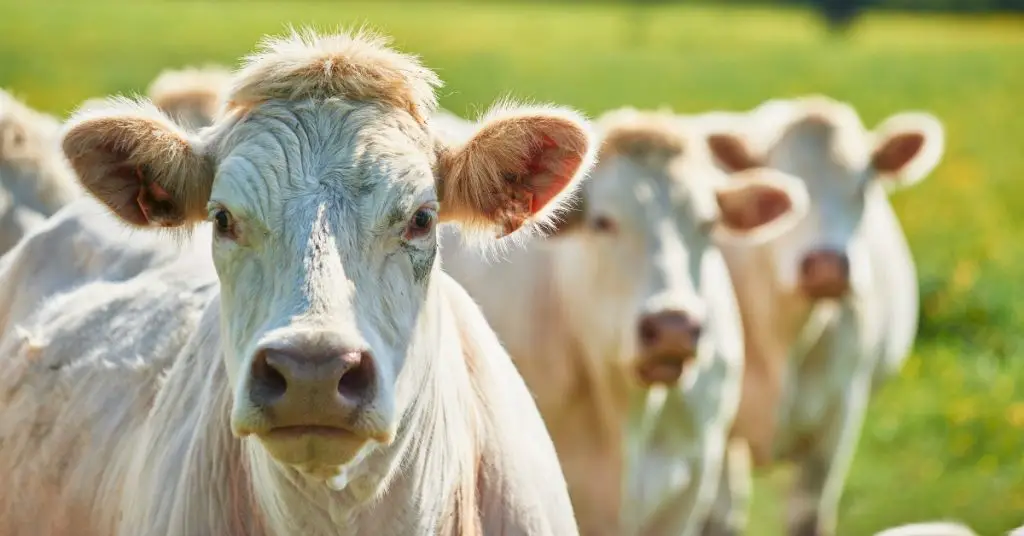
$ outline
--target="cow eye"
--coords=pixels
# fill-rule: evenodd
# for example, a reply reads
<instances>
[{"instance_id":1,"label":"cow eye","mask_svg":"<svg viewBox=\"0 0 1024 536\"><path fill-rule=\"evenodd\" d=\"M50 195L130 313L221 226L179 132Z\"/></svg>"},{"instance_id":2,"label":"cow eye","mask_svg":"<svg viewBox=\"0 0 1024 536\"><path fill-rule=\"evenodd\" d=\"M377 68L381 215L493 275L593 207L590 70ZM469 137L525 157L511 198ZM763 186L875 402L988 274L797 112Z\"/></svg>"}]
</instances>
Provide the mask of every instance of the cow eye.
<instances>
[{"instance_id":1,"label":"cow eye","mask_svg":"<svg viewBox=\"0 0 1024 536\"><path fill-rule=\"evenodd\" d=\"M425 206L418 209L410 220L407 227L406 234L406 239L413 239L425 236L430 233L434 226L436 221L436 210Z\"/></svg>"},{"instance_id":2,"label":"cow eye","mask_svg":"<svg viewBox=\"0 0 1024 536\"><path fill-rule=\"evenodd\" d=\"M229 236L234 235L234 222L230 212L222 208L218 208L213 214L213 220L215 224L217 232L222 235Z\"/></svg>"},{"instance_id":3,"label":"cow eye","mask_svg":"<svg viewBox=\"0 0 1024 536\"><path fill-rule=\"evenodd\" d=\"M614 232L617 228L616 222L607 216L601 215L594 218L591 222L592 229L598 232L603 233Z\"/></svg>"},{"instance_id":4,"label":"cow eye","mask_svg":"<svg viewBox=\"0 0 1024 536\"><path fill-rule=\"evenodd\" d=\"M217 230L223 233L225 233L231 230L231 216L225 209L220 209L213 215L213 219L217 222Z\"/></svg>"}]
</instances>

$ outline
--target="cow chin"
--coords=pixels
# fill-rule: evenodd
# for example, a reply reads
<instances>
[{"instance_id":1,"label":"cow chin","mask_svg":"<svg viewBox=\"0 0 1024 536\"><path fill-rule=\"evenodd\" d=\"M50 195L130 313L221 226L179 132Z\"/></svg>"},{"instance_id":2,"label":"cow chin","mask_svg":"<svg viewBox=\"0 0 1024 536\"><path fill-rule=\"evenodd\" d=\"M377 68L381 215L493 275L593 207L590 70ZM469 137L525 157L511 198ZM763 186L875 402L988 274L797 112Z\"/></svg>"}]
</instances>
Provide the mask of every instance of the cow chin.
<instances>
[{"instance_id":1,"label":"cow chin","mask_svg":"<svg viewBox=\"0 0 1024 536\"><path fill-rule=\"evenodd\" d=\"M274 460L284 465L289 466L310 477L320 480L330 479L342 473L348 465L361 458L364 451L372 447L373 440L340 429L280 432L274 432L257 437L260 443Z\"/></svg>"}]
</instances>

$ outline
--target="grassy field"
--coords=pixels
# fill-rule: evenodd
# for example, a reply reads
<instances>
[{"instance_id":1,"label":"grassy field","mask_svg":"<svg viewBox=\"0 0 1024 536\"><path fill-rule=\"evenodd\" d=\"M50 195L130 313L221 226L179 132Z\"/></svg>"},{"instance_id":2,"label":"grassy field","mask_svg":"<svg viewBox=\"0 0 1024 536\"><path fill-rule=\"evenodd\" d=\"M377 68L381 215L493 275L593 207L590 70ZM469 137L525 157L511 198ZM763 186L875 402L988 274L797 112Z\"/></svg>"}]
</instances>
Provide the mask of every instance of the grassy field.
<instances>
[{"instance_id":1,"label":"grassy field","mask_svg":"<svg viewBox=\"0 0 1024 536\"><path fill-rule=\"evenodd\" d=\"M984 535L1002 534L1024 521L1024 306L1019 306L1024 275L1024 79L1024 19L915 17L870 14L846 41L829 39L809 12L661 7L640 11L611 6L583 7L445 4L423 1L405 4L217 2L59 3L0 0L0 83L41 109L64 115L84 99L114 92L140 91L164 67L213 61L232 63L266 32L281 32L287 23L332 27L366 22L393 35L399 48L419 53L446 81L441 104L456 112L471 115L502 95L574 105L593 115L624 104L645 107L669 105L680 112L751 107L770 97L823 93L855 103L869 126L894 112L909 108L933 110L945 123L948 141L943 163L926 182L893 198L918 260L924 303L919 343L902 376L875 398L844 499L839 536L861 536L896 523L942 517L963 519ZM760 478L752 536L780 535L786 476L783 470Z\"/></svg>"}]
</instances>

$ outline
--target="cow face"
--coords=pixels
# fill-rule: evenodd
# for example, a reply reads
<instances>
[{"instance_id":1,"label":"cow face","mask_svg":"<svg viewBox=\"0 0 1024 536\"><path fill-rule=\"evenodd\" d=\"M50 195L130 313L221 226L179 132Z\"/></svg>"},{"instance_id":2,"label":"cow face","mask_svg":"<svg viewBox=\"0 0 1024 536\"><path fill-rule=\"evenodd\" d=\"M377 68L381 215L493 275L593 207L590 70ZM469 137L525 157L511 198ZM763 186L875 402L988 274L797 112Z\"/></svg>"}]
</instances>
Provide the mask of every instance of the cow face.
<instances>
[{"instance_id":1,"label":"cow face","mask_svg":"<svg viewBox=\"0 0 1024 536\"><path fill-rule=\"evenodd\" d=\"M296 37L269 45L270 50L256 57L234 83L231 109L198 136L185 132L149 104L114 99L104 108L81 111L69 124L63 147L85 187L127 223L145 228L180 228L207 221L213 236L212 254L219 278L224 360L234 395L230 425L237 436L252 436L277 461L317 478L331 478L378 446L388 444L415 403L418 389L438 350L444 303L432 283L438 267L436 225L443 220L459 223L465 228L505 235L548 215L567 189L572 190L588 156L588 134L580 119L570 112L550 109L499 109L484 120L463 146L438 143L423 120L433 100L434 75L405 56L340 35L306 42ZM328 91L314 85L331 76L341 77ZM357 75L373 67L379 71L363 80Z\"/></svg>"},{"instance_id":2,"label":"cow face","mask_svg":"<svg viewBox=\"0 0 1024 536\"><path fill-rule=\"evenodd\" d=\"M687 364L697 356L708 315L703 279L723 266L712 240L714 233L726 233L738 240L757 240L765 231L791 221L802 209L803 191L786 178L773 183L768 170L751 171L746 180L728 183L714 167L699 136L692 135L671 115L626 110L614 113L602 120L604 143L599 162L576 199L576 210L563 219L556 239L576 258L564 263L564 282L580 300L578 318L588 327L584 343L595 356L614 352L614 358L628 361L643 384L676 383Z\"/></svg>"},{"instance_id":3,"label":"cow face","mask_svg":"<svg viewBox=\"0 0 1024 536\"><path fill-rule=\"evenodd\" d=\"M933 169L942 154L943 134L941 124L931 115L920 113L902 113L889 117L873 132L865 132L854 109L822 98L792 103L774 138L759 152L741 136L723 134L712 137L710 146L725 167L733 171L766 165L800 178L809 194L810 205L807 217L772 245L779 288L812 301L823 299L841 299L871 286L871 272L866 249L865 218L871 202L884 195L884 191L916 183ZM771 106L779 110L783 103L773 102Z\"/></svg>"}]
</instances>

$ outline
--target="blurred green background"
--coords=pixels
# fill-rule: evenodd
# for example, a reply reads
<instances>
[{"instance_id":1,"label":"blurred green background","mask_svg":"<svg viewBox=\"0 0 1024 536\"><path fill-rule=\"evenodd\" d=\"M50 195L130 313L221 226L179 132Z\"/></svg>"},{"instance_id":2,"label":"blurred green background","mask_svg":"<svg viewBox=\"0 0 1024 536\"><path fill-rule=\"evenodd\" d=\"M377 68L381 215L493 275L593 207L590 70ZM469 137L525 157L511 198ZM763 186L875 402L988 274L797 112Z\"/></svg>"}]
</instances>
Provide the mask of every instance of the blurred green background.
<instances>
[{"instance_id":1,"label":"blurred green background","mask_svg":"<svg viewBox=\"0 0 1024 536\"><path fill-rule=\"evenodd\" d=\"M918 347L898 380L888 385L873 402L844 498L839 536L861 536L898 523L936 518L962 519L983 535L1000 535L1024 522L1024 303L1024 237L1024 17L1020 14L937 14L868 9L844 34L830 35L817 12L797 2L740 6L735 2L515 2L446 3L422 0L402 3L300 2L52 2L0 0L0 84L36 107L64 116L84 99L119 92L140 92L164 68L211 62L234 64L263 34L283 32L286 24L313 24L323 29L366 23L394 36L398 48L420 54L446 81L441 104L459 114L474 115L500 96L569 104L593 115L623 105L650 107L668 105L681 113L750 108L769 98L820 92L855 104L868 126L901 109L925 109L939 115L947 130L947 148L942 163L927 181L892 198L917 259L924 302ZM751 536L781 535L788 472L778 469L759 478ZM1021 8L1021 1L874 1L874 5L974 10L986 7Z\"/></svg>"}]
</instances>

